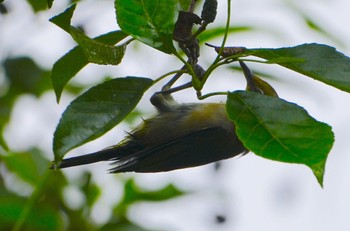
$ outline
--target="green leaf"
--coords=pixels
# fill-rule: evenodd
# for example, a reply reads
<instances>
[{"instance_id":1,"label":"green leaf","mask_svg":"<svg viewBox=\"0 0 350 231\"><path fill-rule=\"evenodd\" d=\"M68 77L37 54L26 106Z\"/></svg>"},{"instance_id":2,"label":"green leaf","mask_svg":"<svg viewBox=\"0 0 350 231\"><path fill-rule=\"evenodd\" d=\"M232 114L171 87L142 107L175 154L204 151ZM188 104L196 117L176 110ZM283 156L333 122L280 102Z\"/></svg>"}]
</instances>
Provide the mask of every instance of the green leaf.
<instances>
[{"instance_id":1,"label":"green leaf","mask_svg":"<svg viewBox=\"0 0 350 231\"><path fill-rule=\"evenodd\" d=\"M207 29L202 33L198 36L198 38L200 41L201 42L206 42L213 39L223 36L226 30L226 27L214 27L216 28ZM228 34L230 34L242 32L246 32L250 31L254 29L253 27L245 26L233 26L228 29Z\"/></svg>"},{"instance_id":2,"label":"green leaf","mask_svg":"<svg viewBox=\"0 0 350 231\"><path fill-rule=\"evenodd\" d=\"M251 49L247 52L253 55L265 59L270 62L278 64L292 70L313 78L344 91L350 92L350 58L339 52L334 48L326 45L318 44L304 44L299 46L274 49Z\"/></svg>"},{"instance_id":3,"label":"green leaf","mask_svg":"<svg viewBox=\"0 0 350 231\"><path fill-rule=\"evenodd\" d=\"M83 50L80 46L76 46L66 54L62 57L54 64L51 75L52 84L56 94L57 101L58 103L63 89L69 81L71 79L84 67L89 63L89 61L85 54L89 53L89 51ZM114 31L107 33L94 38L94 40L103 44L113 45L124 39L128 35L121 31ZM116 47L116 49L121 49L120 47Z\"/></svg>"},{"instance_id":4,"label":"green leaf","mask_svg":"<svg viewBox=\"0 0 350 231\"><path fill-rule=\"evenodd\" d=\"M4 70L5 76L5 82L7 83L6 87L1 87L2 92L0 98L0 133L3 132L6 125L9 121L11 116L12 109L15 104L18 97L23 94L31 94L36 96L40 96L47 91L52 90L52 88L49 77L49 71L43 69L34 62L31 58L27 57L17 57L5 59L0 65L0 69ZM8 149L4 137L0 134L0 144L5 150Z\"/></svg>"},{"instance_id":5,"label":"green leaf","mask_svg":"<svg viewBox=\"0 0 350 231\"><path fill-rule=\"evenodd\" d=\"M44 70L34 62L34 60L28 57L19 57L15 58L7 59L3 62L3 65L9 85L9 90L8 95L12 95L13 97L26 93L32 94L36 96L40 96L42 94L46 91L51 90L51 87L49 79L49 72L46 70Z\"/></svg>"},{"instance_id":6,"label":"green leaf","mask_svg":"<svg viewBox=\"0 0 350 231\"><path fill-rule=\"evenodd\" d=\"M115 46L108 45L92 39L87 36L79 30L73 27L72 26L70 31L72 36L82 49L87 59L90 63L102 64L105 65L109 64L112 65L116 65L120 63L124 55L126 46L127 45Z\"/></svg>"},{"instance_id":7,"label":"green leaf","mask_svg":"<svg viewBox=\"0 0 350 231\"><path fill-rule=\"evenodd\" d=\"M142 189L135 183L134 179L130 178L124 185L124 194L122 199L119 203L115 210L116 216L120 217L124 217L127 213L127 209L133 204L139 202L146 202L144 201L153 202L158 202L167 200L184 195L186 193L180 190L172 184L169 184L163 188L158 190L150 191L146 191Z\"/></svg>"},{"instance_id":8,"label":"green leaf","mask_svg":"<svg viewBox=\"0 0 350 231\"><path fill-rule=\"evenodd\" d=\"M85 172L84 173L81 180L79 181L83 183L80 189L81 189L81 192L84 193L86 200L85 207L86 205L90 210L97 201L102 193L101 192L101 188L98 187L92 180L92 176L91 172L87 172L89 171Z\"/></svg>"},{"instance_id":9,"label":"green leaf","mask_svg":"<svg viewBox=\"0 0 350 231\"><path fill-rule=\"evenodd\" d=\"M173 32L175 22L176 0L131 0L127 1L123 0L115 0L115 6L118 24L123 31L131 35L140 41L150 46L166 53L173 53L175 49L172 42Z\"/></svg>"},{"instance_id":10,"label":"green leaf","mask_svg":"<svg viewBox=\"0 0 350 231\"><path fill-rule=\"evenodd\" d=\"M313 171L318 181L322 186L325 165L328 154L332 147L334 140L334 135L329 125L318 121L311 117L305 109L293 103L288 102L276 97L267 96L253 92L239 91L228 94L227 109L229 117L235 124L237 135L246 147L253 152L258 155L266 158L283 162L304 164L310 167Z\"/></svg>"},{"instance_id":11,"label":"green leaf","mask_svg":"<svg viewBox=\"0 0 350 231\"><path fill-rule=\"evenodd\" d=\"M90 89L86 92L74 100L66 109L62 116L54 134L53 149L56 161L61 160L66 152L83 144L99 137L115 126L120 122L132 111L139 101L144 93L151 85L153 81L147 78L130 77L118 78L107 81Z\"/></svg>"},{"instance_id":12,"label":"green leaf","mask_svg":"<svg viewBox=\"0 0 350 231\"><path fill-rule=\"evenodd\" d=\"M45 0L47 1L47 5L49 9L51 8L54 0Z\"/></svg>"},{"instance_id":13,"label":"green leaf","mask_svg":"<svg viewBox=\"0 0 350 231\"><path fill-rule=\"evenodd\" d=\"M123 202L127 204L130 204L141 201L150 201L155 202L167 200L183 195L184 193L173 185L171 184L170 184L159 190L151 191L147 191L143 190L138 186L136 184L132 178L125 183L125 188Z\"/></svg>"},{"instance_id":14,"label":"green leaf","mask_svg":"<svg viewBox=\"0 0 350 231\"><path fill-rule=\"evenodd\" d=\"M190 5L192 1L190 0L177 0L178 2L178 4L181 10L183 11L187 11L190 6Z\"/></svg>"},{"instance_id":15,"label":"green leaf","mask_svg":"<svg viewBox=\"0 0 350 231\"><path fill-rule=\"evenodd\" d=\"M18 153L11 153L7 155L1 157L2 162L4 162L7 168L11 173L15 174L20 178L33 186L37 186L39 182L38 179L40 179L47 169L50 162L44 158L39 150L31 150L30 152Z\"/></svg>"},{"instance_id":16,"label":"green leaf","mask_svg":"<svg viewBox=\"0 0 350 231\"><path fill-rule=\"evenodd\" d=\"M6 151L9 151L9 148L6 141L3 136L2 127L0 126L0 146L2 148ZM1 125L3 124L0 124Z\"/></svg>"},{"instance_id":17,"label":"green leaf","mask_svg":"<svg viewBox=\"0 0 350 231\"><path fill-rule=\"evenodd\" d=\"M36 13L40 11L45 10L48 8L48 4L47 0L27 0L27 1L31 6L34 12Z\"/></svg>"},{"instance_id":18,"label":"green leaf","mask_svg":"<svg viewBox=\"0 0 350 231\"><path fill-rule=\"evenodd\" d=\"M61 214L57 212L57 208L53 208L48 206L39 206L35 205L35 208L31 210L21 230L64 230L64 224L63 219ZM28 199L18 197L13 195L9 195L3 196L3 194L0 198L0 225L3 230L16 230L13 226L18 220L26 204Z\"/></svg>"},{"instance_id":19,"label":"green leaf","mask_svg":"<svg viewBox=\"0 0 350 231\"><path fill-rule=\"evenodd\" d=\"M71 79L84 67L89 63L87 59L84 54L83 50L78 46L71 50L66 54L58 60L55 63L52 69L51 75L51 79L52 83L56 96L57 102L59 102L62 92L64 88L69 81Z\"/></svg>"},{"instance_id":20,"label":"green leaf","mask_svg":"<svg viewBox=\"0 0 350 231\"><path fill-rule=\"evenodd\" d=\"M68 33L70 33L71 25L71 19L75 10L76 6L76 4L73 4L72 6L68 8L62 13L56 16L52 17L49 21L55 24Z\"/></svg>"}]
</instances>

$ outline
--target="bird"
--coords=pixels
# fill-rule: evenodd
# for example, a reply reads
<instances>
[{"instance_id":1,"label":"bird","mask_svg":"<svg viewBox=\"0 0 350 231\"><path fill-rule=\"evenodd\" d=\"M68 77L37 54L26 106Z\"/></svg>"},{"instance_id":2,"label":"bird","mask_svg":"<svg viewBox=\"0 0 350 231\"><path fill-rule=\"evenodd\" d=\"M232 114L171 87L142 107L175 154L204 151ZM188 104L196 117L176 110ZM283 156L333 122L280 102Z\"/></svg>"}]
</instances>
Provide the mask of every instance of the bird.
<instances>
[{"instance_id":1,"label":"bird","mask_svg":"<svg viewBox=\"0 0 350 231\"><path fill-rule=\"evenodd\" d=\"M221 103L178 103L169 95L159 94L155 93L151 98L151 103L156 107L157 111L156 115L148 119L144 119L141 125L127 134L126 138L117 144L96 152L74 157L64 159L56 166L59 168L64 168L104 161L110 161L111 167L108 173L136 172L141 173L164 172L180 169L200 166L241 155L243 155L249 152L236 135L234 123L228 119L226 112L225 104Z\"/></svg>"}]
</instances>

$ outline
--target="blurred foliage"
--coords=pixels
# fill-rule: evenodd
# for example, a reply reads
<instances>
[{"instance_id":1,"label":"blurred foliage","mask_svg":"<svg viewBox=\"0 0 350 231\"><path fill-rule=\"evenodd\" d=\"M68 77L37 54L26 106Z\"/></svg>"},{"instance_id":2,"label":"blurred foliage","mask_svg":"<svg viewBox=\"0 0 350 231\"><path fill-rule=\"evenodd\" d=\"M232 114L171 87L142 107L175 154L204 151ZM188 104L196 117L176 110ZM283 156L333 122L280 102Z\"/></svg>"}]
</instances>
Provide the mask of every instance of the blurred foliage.
<instances>
[{"instance_id":1,"label":"blurred foliage","mask_svg":"<svg viewBox=\"0 0 350 231\"><path fill-rule=\"evenodd\" d=\"M5 59L2 63L2 68L4 72L5 79L3 84L0 88L2 92L0 96L0 132L2 135L5 125L9 122L10 118L11 112L17 98L24 94L29 94L34 95L38 97L44 92L51 89L51 85L49 77L51 72L41 69L30 57L17 57L15 58L9 58ZM0 135L0 144L5 150L8 149L6 143Z\"/></svg>"},{"instance_id":2,"label":"blurred foliage","mask_svg":"<svg viewBox=\"0 0 350 231\"><path fill-rule=\"evenodd\" d=\"M97 230L122 230L142 231L146 230L130 221L127 214L129 207L138 202L145 201L165 201L185 194L173 185L169 185L162 189L151 191L144 191L131 179L125 182L123 199L112 206L114 211L108 222L102 225L95 224L91 216L94 206L101 196L101 189L96 183L92 181L90 172L86 172L75 182L79 182L78 189L84 197L85 204L78 208L73 208L68 204L63 192L68 187L72 185L68 178L59 171L49 170L50 162L39 149L33 149L18 153L7 152L8 148L2 136L5 127L10 122L12 111L18 98L25 95L42 96L44 92L53 91L50 79L50 71L43 69L31 57L9 57L2 61L1 65L5 78L4 84L0 88L1 92L0 101L0 147L0 188L0 224L1 230ZM84 88L69 83L65 88L66 92L76 95ZM141 115L136 111L129 116L129 122Z\"/></svg>"},{"instance_id":3,"label":"blurred foliage","mask_svg":"<svg viewBox=\"0 0 350 231\"><path fill-rule=\"evenodd\" d=\"M18 97L24 95L32 95L39 97L45 92L52 91L52 85L50 79L50 71L43 69L35 63L35 61L29 57L20 57L10 58L10 57L2 61L1 65L4 72L5 79L3 84L0 88L1 93L0 98L0 146L5 149L8 149L5 141L2 137L4 127L9 122L12 110ZM66 89L69 92L73 94L78 94L83 88L69 84Z\"/></svg>"},{"instance_id":4,"label":"blurred foliage","mask_svg":"<svg viewBox=\"0 0 350 231\"><path fill-rule=\"evenodd\" d=\"M48 167L50 163L39 150L35 149L20 153L10 153L0 156L0 160L2 164L1 169L4 174L0 175L0 227L4 230L111 230L146 230L132 223L129 219L127 214L129 207L135 203L143 201L158 202L174 198L183 195L184 193L171 184L161 189L152 191L145 191L136 185L132 178L128 180L124 183L123 196L121 200L113 206L114 212L109 221L101 227L93 222L91 218L91 212L101 195L101 188L91 180L91 172L85 172L80 178L76 180L79 184L73 187L77 187L82 194L85 202L78 208L73 208L68 204L63 192L71 184L67 178L59 171L52 172ZM29 191L27 196L20 195L10 189L13 183L19 187L22 192ZM4 178L12 178L10 183Z\"/></svg>"},{"instance_id":5,"label":"blurred foliage","mask_svg":"<svg viewBox=\"0 0 350 231\"><path fill-rule=\"evenodd\" d=\"M187 193L170 184L158 190L146 191L137 185L133 178L125 180L121 178L115 178L123 184L122 199L110 206L113 208L112 215L103 225L97 225L91 215L94 207L101 197L102 189L92 179L91 172L85 172L76 180L79 184L73 184L62 172L49 170L50 162L41 150L34 148L20 152L10 152L3 137L4 129L10 121L13 109L19 97L25 95L42 96L45 92L53 91L50 79L50 71L41 67L30 57L2 57L0 69L5 77L0 86L0 230L65 230L140 231L147 230L134 223L130 218L128 212L131 206L140 202L148 202L157 203L177 198ZM76 187L82 194L85 202L77 208L67 204L67 199L64 190L72 186ZM50 8L54 2L53 0L26 0L32 9L36 13ZM299 12L301 17L305 20L305 24L314 30L333 39L330 33L307 15ZM209 29L199 37L202 41L216 38L223 35L224 29L219 27ZM83 87L78 86L68 83L64 90L76 95L82 91ZM250 27L231 27L229 33L243 32L257 29ZM6 1L0 0L0 16L9 14ZM181 9L187 9L190 1L180 0ZM127 117L130 121L141 115L137 111ZM223 222L226 218L218 216L218 222ZM267 72L259 75L270 76ZM73 0L69 3L77 2Z\"/></svg>"},{"instance_id":6,"label":"blurred foliage","mask_svg":"<svg viewBox=\"0 0 350 231\"><path fill-rule=\"evenodd\" d=\"M30 5L35 13L36 12L37 12L48 9L48 7L52 5L53 0L27 0L27 1Z\"/></svg>"}]
</instances>

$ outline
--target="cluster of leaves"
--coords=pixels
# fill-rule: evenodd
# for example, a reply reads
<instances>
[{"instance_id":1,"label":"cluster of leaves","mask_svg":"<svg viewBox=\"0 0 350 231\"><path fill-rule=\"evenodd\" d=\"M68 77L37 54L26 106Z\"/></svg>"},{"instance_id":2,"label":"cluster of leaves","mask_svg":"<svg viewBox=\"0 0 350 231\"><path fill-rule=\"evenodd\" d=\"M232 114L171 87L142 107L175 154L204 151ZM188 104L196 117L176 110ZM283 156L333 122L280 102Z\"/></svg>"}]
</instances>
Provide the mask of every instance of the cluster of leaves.
<instances>
[{"instance_id":1,"label":"cluster of leaves","mask_svg":"<svg viewBox=\"0 0 350 231\"><path fill-rule=\"evenodd\" d=\"M73 5L60 15L54 17L50 20L71 35L78 45L57 61L53 68L51 77L58 101L65 85L82 68L88 63L117 65L121 62L130 40L120 43L128 36L160 51L175 56L188 67L188 72L192 77L192 83L200 98L205 98L200 92L213 70L222 65L230 65L238 61L250 61L271 64L276 64L315 79L344 91L350 92L349 69L350 59L329 46L320 44L304 44L293 47L277 48L242 49L238 52L234 49L222 46L216 48L218 55L202 76L198 76L189 63L184 61L173 44L173 36L176 20L177 4L176 0L146 1L137 1L127 2L120 0L115 0L115 7L118 24L122 30L107 33L94 39L90 38L70 24L76 5ZM274 160L291 163L299 163L307 165L312 169L320 184L322 185L326 159L334 141L334 136L329 126L312 118L302 107L279 98L260 94L250 91L234 91L228 94L227 105L228 115L236 125L238 136L246 147L257 155ZM132 77L128 76L113 79L91 88L72 102L63 114L55 133L53 148L56 162L60 161L66 153L72 149L100 136L123 120L135 107L147 89L158 81L143 77ZM228 23L224 32L226 37L230 27ZM204 8L202 15L213 18L210 14L206 13ZM260 58L247 60L247 56ZM230 6L227 13L230 17ZM166 73L161 78L167 77ZM222 93L211 93L213 95Z\"/></svg>"}]
</instances>

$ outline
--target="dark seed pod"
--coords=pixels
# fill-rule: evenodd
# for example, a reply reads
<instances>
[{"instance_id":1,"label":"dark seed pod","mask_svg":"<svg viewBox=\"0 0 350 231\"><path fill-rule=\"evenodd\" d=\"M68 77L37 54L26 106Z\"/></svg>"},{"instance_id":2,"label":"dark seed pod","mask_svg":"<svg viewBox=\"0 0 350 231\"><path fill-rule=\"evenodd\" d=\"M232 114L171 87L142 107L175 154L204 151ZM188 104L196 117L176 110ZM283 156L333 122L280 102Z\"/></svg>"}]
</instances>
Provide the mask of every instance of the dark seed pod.
<instances>
[{"instance_id":1,"label":"dark seed pod","mask_svg":"<svg viewBox=\"0 0 350 231\"><path fill-rule=\"evenodd\" d=\"M173 34L173 38L174 40L179 42L184 41L188 39L192 36L192 29L194 24L200 24L202 20L199 16L193 13L181 11L180 10L179 14L174 30Z\"/></svg>"},{"instance_id":2,"label":"dark seed pod","mask_svg":"<svg viewBox=\"0 0 350 231\"><path fill-rule=\"evenodd\" d=\"M196 64L194 68L194 71L198 79L203 80L203 78L206 72L200 65Z\"/></svg>"},{"instance_id":3,"label":"dark seed pod","mask_svg":"<svg viewBox=\"0 0 350 231\"><path fill-rule=\"evenodd\" d=\"M201 14L201 17L207 24L211 23L215 20L217 12L217 0L205 0Z\"/></svg>"},{"instance_id":4,"label":"dark seed pod","mask_svg":"<svg viewBox=\"0 0 350 231\"><path fill-rule=\"evenodd\" d=\"M247 49L244 47L224 47L221 54L222 57L227 57L241 53L242 53ZM218 54L220 50L220 47L215 49Z\"/></svg>"},{"instance_id":5,"label":"dark seed pod","mask_svg":"<svg viewBox=\"0 0 350 231\"><path fill-rule=\"evenodd\" d=\"M225 58L228 57L245 52L247 49L244 47L223 47L221 51L221 56ZM205 43L206 45L214 48L217 53L219 53L221 47L212 45L208 43Z\"/></svg>"}]
</instances>

